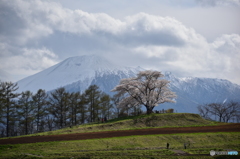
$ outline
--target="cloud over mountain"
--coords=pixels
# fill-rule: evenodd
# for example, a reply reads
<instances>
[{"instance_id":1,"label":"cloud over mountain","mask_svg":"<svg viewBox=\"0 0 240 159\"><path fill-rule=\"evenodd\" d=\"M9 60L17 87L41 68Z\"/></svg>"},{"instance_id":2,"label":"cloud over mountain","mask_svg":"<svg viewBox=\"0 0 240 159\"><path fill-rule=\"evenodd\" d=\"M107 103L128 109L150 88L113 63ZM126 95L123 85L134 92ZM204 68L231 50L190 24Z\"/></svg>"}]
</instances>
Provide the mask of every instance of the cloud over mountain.
<instances>
[{"instance_id":1,"label":"cloud over mountain","mask_svg":"<svg viewBox=\"0 0 240 159\"><path fill-rule=\"evenodd\" d=\"M240 66L235 60L239 58L240 34L227 34L220 37L213 42L209 42L192 28L185 25L175 18L148 14L143 12L128 16L122 19L115 18L105 13L90 13L79 9L73 10L66 8L55 2L35 0L36 1L17 0L13 3L6 0L0 1L0 25L1 29L0 40L1 69L20 74L30 75L50 66L67 57L86 54L99 54L120 63L134 66L139 65L144 67L171 71L178 74L200 76L206 76L222 78L230 77L232 81L240 83L239 78ZM9 61L13 61L14 65L10 65ZM199 3L206 3L199 0Z\"/></svg>"}]
</instances>

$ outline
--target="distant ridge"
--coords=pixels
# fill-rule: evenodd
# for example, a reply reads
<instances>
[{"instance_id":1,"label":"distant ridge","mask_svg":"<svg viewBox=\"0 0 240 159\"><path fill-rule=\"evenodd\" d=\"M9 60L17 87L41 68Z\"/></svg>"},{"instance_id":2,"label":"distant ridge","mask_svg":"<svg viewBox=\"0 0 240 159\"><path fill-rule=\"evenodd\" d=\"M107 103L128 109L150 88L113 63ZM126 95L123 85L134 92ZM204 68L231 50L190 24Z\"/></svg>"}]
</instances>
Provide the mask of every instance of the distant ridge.
<instances>
[{"instance_id":1,"label":"distant ridge","mask_svg":"<svg viewBox=\"0 0 240 159\"><path fill-rule=\"evenodd\" d=\"M18 91L22 91L29 90L35 93L39 88L44 89L47 91L53 90L57 88L72 84L76 84L77 83L81 85L81 90L77 91L83 91L94 81L96 81L96 78L100 78L104 75L112 75L116 76L120 78L127 78L133 76L142 69L139 67L135 68L120 66L112 63L100 56L94 55L85 55L83 56L79 56L67 58L67 59L36 74L30 76L18 81L19 89Z\"/></svg>"},{"instance_id":2,"label":"distant ridge","mask_svg":"<svg viewBox=\"0 0 240 159\"><path fill-rule=\"evenodd\" d=\"M94 55L85 55L81 56L71 57L53 66L38 73L18 81L19 88L19 92L27 90L34 92L41 88L47 91L51 91L60 87L65 87L66 90L70 92L84 91L91 85L95 84L99 86L101 90L113 96L113 92L109 92L120 82L121 79L135 76L140 71L145 69L140 67L132 68L133 67L120 66L113 63L100 56ZM162 72L165 76L164 78L170 81L170 89L177 94L176 103L167 103L155 108L154 110L168 109L172 108L176 111L180 112L197 113L197 106L201 104L216 102L224 102L233 101L240 102L240 85L234 84L227 80L208 78L187 77L181 78L176 77L170 72Z\"/></svg>"}]
</instances>

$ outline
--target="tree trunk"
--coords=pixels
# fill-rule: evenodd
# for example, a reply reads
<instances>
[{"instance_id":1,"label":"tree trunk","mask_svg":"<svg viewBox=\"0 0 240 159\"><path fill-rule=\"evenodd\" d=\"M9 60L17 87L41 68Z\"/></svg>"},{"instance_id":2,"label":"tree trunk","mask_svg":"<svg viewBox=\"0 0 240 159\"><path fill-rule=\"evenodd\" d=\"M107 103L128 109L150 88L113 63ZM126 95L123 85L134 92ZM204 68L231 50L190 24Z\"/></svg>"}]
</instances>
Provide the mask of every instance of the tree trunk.
<instances>
[{"instance_id":1,"label":"tree trunk","mask_svg":"<svg viewBox=\"0 0 240 159\"><path fill-rule=\"evenodd\" d=\"M146 106L147 112L147 114L150 114L154 111L152 111L154 107Z\"/></svg>"},{"instance_id":2,"label":"tree trunk","mask_svg":"<svg viewBox=\"0 0 240 159\"><path fill-rule=\"evenodd\" d=\"M7 120L6 125L6 134L8 138L9 136L9 119L10 121L9 117L10 119L9 114L8 110L9 111L7 107L7 112L6 119Z\"/></svg>"},{"instance_id":3,"label":"tree trunk","mask_svg":"<svg viewBox=\"0 0 240 159\"><path fill-rule=\"evenodd\" d=\"M10 108L9 98L7 98L6 109L6 121L7 119L6 124L6 136L9 137L9 124L10 116L9 118L10 115L9 110L10 112L9 106Z\"/></svg>"},{"instance_id":4,"label":"tree trunk","mask_svg":"<svg viewBox=\"0 0 240 159\"><path fill-rule=\"evenodd\" d=\"M39 131L39 127L40 115L40 109L39 105L40 105L38 101L37 110L37 133Z\"/></svg>"},{"instance_id":5,"label":"tree trunk","mask_svg":"<svg viewBox=\"0 0 240 159\"><path fill-rule=\"evenodd\" d=\"M75 108L74 111L74 122L76 126L77 124L77 113L76 109L78 108Z\"/></svg>"}]
</instances>

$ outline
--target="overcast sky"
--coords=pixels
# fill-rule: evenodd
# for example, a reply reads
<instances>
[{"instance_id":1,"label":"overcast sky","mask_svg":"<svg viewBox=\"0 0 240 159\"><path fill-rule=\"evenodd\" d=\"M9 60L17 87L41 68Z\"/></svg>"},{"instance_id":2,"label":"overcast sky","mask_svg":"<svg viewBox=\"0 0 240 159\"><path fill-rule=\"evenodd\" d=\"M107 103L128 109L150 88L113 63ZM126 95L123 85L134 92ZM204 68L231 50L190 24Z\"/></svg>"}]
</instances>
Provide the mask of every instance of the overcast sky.
<instances>
[{"instance_id":1,"label":"overcast sky","mask_svg":"<svg viewBox=\"0 0 240 159\"><path fill-rule=\"evenodd\" d=\"M163 71L170 71L178 77L188 76L218 78L227 79L235 83L240 84L240 0L124 0L10 0L0 0L0 77L12 75L12 79L14 82L45 69L69 57L88 54L94 54L101 55L117 63L128 66L139 66L149 69L155 69Z\"/></svg>"}]
</instances>

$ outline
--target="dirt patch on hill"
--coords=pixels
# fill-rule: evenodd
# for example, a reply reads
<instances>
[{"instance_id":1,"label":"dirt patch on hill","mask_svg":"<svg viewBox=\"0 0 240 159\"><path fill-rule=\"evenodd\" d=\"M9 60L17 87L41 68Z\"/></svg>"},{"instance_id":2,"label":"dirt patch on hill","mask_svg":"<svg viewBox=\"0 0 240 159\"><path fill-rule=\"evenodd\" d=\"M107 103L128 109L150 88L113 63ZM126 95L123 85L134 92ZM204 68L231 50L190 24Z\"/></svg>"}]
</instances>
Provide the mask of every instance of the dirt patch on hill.
<instances>
[{"instance_id":1,"label":"dirt patch on hill","mask_svg":"<svg viewBox=\"0 0 240 159\"><path fill-rule=\"evenodd\" d=\"M57 135L39 136L24 137L5 139L0 139L0 144L19 144L28 143L45 142L56 141L77 140L95 139L99 138L120 137L124 136L141 135L165 134L186 133L210 132L240 132L240 125L239 123L236 123L232 124L213 126L193 127L168 128L152 128L148 129L130 130L111 131L99 132L84 133L68 134Z\"/></svg>"}]
</instances>

